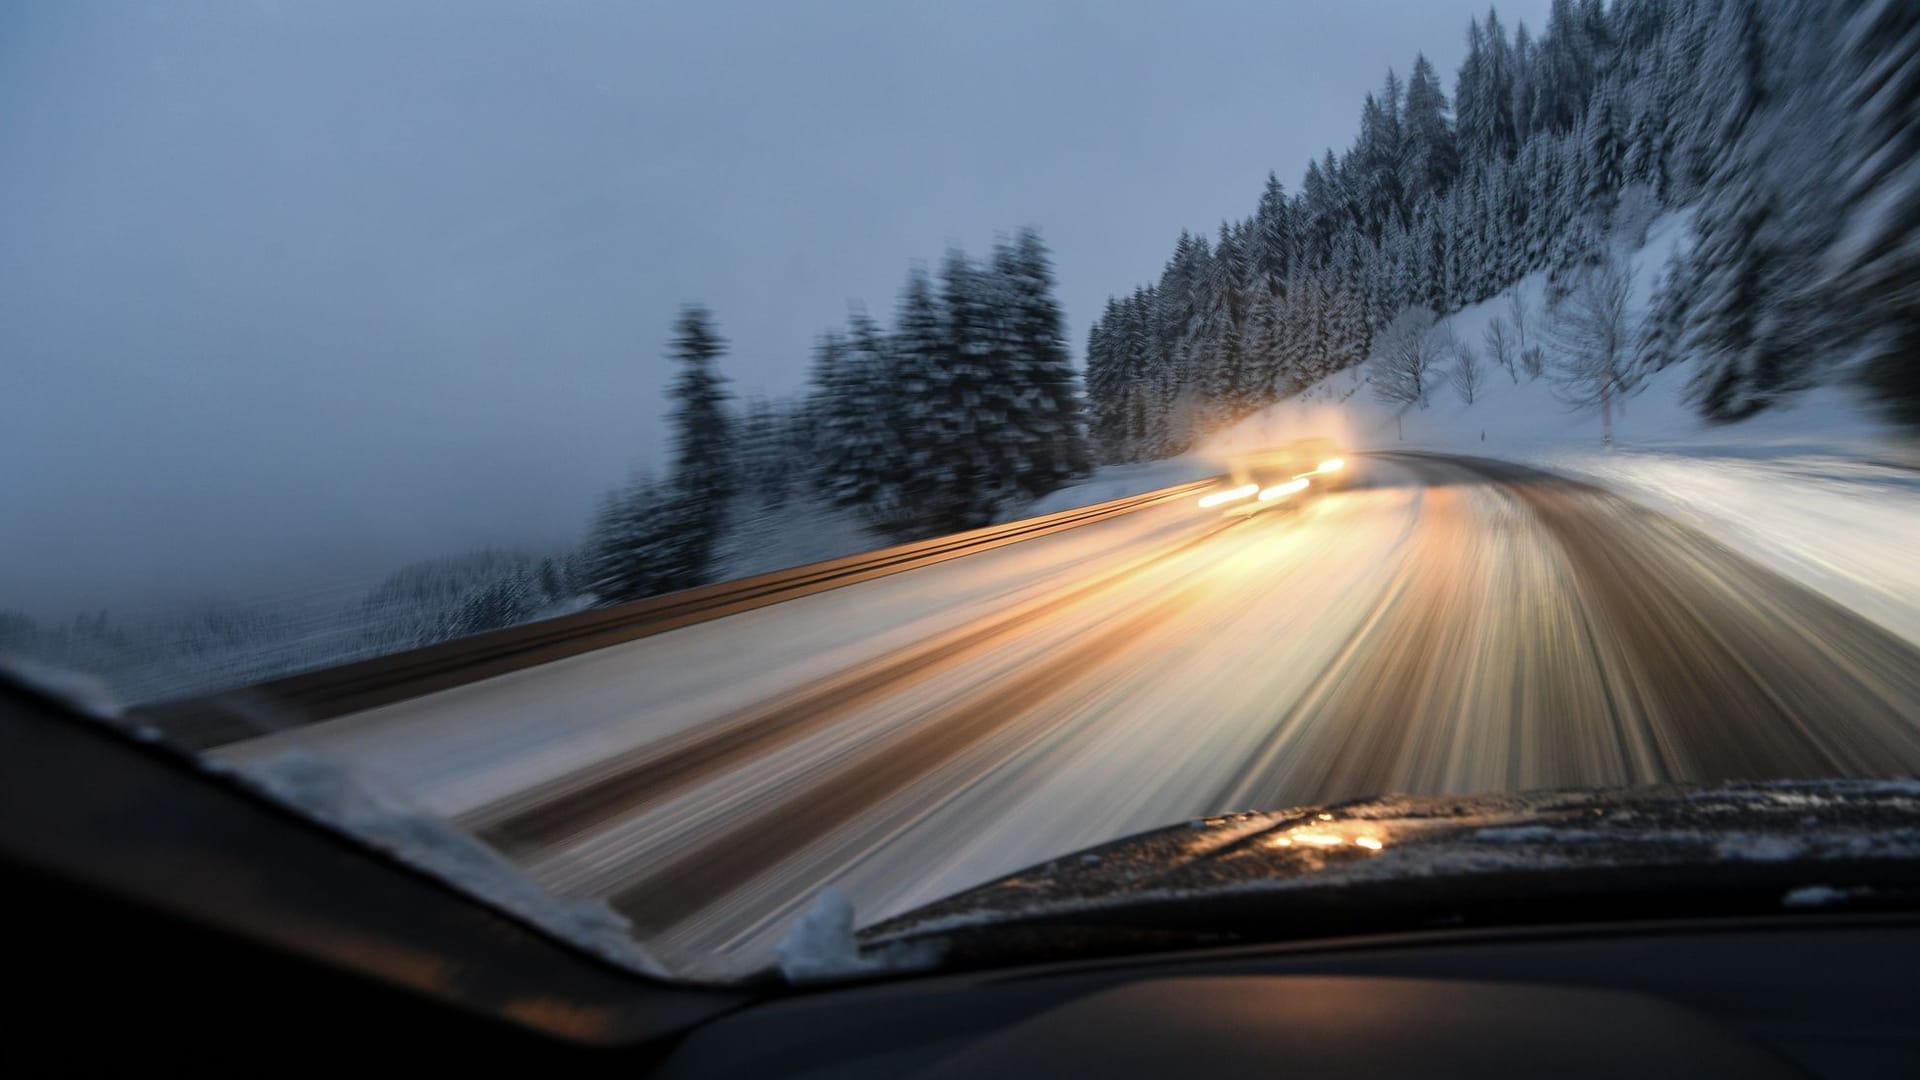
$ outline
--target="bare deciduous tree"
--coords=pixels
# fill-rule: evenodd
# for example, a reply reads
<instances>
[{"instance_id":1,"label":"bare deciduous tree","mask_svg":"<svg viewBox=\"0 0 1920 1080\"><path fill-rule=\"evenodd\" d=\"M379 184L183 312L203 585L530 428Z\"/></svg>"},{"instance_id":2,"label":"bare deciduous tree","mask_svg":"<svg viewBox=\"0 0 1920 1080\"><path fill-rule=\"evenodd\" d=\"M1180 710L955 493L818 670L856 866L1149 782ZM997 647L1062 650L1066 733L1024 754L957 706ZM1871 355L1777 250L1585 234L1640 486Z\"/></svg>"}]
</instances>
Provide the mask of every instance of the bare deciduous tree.
<instances>
[{"instance_id":1,"label":"bare deciduous tree","mask_svg":"<svg viewBox=\"0 0 1920 1080\"><path fill-rule=\"evenodd\" d=\"M1473 404L1483 384L1481 359L1478 353L1471 344L1452 336L1450 328L1448 333L1454 364L1451 374L1452 383L1464 402L1469 405Z\"/></svg>"},{"instance_id":2,"label":"bare deciduous tree","mask_svg":"<svg viewBox=\"0 0 1920 1080\"><path fill-rule=\"evenodd\" d=\"M1557 396L1577 408L1600 408L1605 448L1613 447L1612 414L1617 396L1631 389L1634 381L1629 362L1636 332L1628 313L1632 279L1619 255L1611 252L1595 264L1582 269L1565 298L1555 307L1549 334L1557 352L1553 374Z\"/></svg>"},{"instance_id":3,"label":"bare deciduous tree","mask_svg":"<svg viewBox=\"0 0 1920 1080\"><path fill-rule=\"evenodd\" d=\"M1423 307L1408 307L1400 312L1374 339L1372 389L1378 400L1386 404L1424 407L1431 391L1440 354L1440 343L1433 331L1436 317L1431 310Z\"/></svg>"},{"instance_id":4,"label":"bare deciduous tree","mask_svg":"<svg viewBox=\"0 0 1920 1080\"><path fill-rule=\"evenodd\" d=\"M1508 374L1514 383L1518 383L1518 353L1513 332L1503 317L1495 316L1488 324L1483 332L1483 341L1488 355L1493 362Z\"/></svg>"},{"instance_id":5,"label":"bare deciduous tree","mask_svg":"<svg viewBox=\"0 0 1920 1080\"><path fill-rule=\"evenodd\" d=\"M1508 321L1512 330L1513 346L1521 368L1532 378L1537 379L1544 373L1544 353L1538 344L1528 342L1531 325L1531 307L1516 283L1506 291Z\"/></svg>"}]
</instances>

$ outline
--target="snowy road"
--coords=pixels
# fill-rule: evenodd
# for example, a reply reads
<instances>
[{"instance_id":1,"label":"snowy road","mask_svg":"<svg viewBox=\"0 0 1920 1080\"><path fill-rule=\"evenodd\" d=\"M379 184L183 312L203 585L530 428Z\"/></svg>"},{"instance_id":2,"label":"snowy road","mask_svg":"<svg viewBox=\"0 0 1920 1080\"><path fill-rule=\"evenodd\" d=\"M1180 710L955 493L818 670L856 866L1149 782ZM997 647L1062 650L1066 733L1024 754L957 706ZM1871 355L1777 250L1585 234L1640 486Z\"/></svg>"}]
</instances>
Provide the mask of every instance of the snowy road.
<instances>
[{"instance_id":1,"label":"snowy road","mask_svg":"<svg viewBox=\"0 0 1920 1080\"><path fill-rule=\"evenodd\" d=\"M1194 816L1394 792L1448 793L1671 780L1905 774L1920 771L1920 654L1893 635L1671 523L1602 492L1513 467L1443 458L1377 457L1357 462L1353 488L1252 518L1222 518L1185 500L894 576L876 579L223 749L225 758L260 762L296 745L343 764L478 833L559 894L607 899L656 950L693 969L757 965L820 886L840 885L868 922L1065 851Z\"/></svg>"}]
</instances>

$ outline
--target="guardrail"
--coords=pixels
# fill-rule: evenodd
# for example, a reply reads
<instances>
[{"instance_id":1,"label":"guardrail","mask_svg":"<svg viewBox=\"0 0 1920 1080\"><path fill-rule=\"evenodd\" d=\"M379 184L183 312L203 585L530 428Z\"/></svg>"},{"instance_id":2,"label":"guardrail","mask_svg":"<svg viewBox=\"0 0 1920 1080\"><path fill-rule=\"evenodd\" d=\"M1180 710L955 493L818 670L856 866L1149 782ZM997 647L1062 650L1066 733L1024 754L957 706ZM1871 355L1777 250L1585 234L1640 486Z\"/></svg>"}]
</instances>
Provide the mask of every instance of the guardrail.
<instances>
[{"instance_id":1,"label":"guardrail","mask_svg":"<svg viewBox=\"0 0 1920 1080\"><path fill-rule=\"evenodd\" d=\"M198 751L371 709L723 617L1085 525L1190 494L1216 482L1208 479L1075 509L587 611L197 697L147 705L134 710L135 718L158 728L176 743Z\"/></svg>"}]
</instances>

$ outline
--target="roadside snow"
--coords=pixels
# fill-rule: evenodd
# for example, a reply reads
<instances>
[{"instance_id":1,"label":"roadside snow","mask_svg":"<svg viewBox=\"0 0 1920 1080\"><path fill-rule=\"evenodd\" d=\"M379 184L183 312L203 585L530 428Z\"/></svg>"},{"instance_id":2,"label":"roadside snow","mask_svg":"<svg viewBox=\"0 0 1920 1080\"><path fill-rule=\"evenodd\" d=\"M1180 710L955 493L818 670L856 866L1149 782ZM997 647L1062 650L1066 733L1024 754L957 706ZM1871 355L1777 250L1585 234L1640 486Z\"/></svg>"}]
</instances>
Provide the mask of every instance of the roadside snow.
<instances>
[{"instance_id":1,"label":"roadside snow","mask_svg":"<svg viewBox=\"0 0 1920 1080\"><path fill-rule=\"evenodd\" d=\"M828 887L820 892L811 908L797 918L776 949L782 974L790 981L797 982L836 977L864 970L853 929L854 906L843 891Z\"/></svg>"},{"instance_id":2,"label":"roadside snow","mask_svg":"<svg viewBox=\"0 0 1920 1080\"><path fill-rule=\"evenodd\" d=\"M1899 466L1838 456L1794 455L1771 459L1648 451L1607 456L1569 453L1542 456L1540 463L1558 471L1585 476L1708 533L1742 554L1836 601L1909 640L1920 644L1920 558L1912 548L1920 533L1920 472Z\"/></svg>"},{"instance_id":3,"label":"roadside snow","mask_svg":"<svg viewBox=\"0 0 1920 1080\"><path fill-rule=\"evenodd\" d=\"M1220 475L1225 469L1225 456L1204 452L1197 452L1160 461L1097 468L1089 479L1060 489L1004 515L1001 519L1009 521L1083 507Z\"/></svg>"},{"instance_id":4,"label":"roadside snow","mask_svg":"<svg viewBox=\"0 0 1920 1080\"><path fill-rule=\"evenodd\" d=\"M851 900L839 888L829 887L820 892L811 908L797 918L776 948L780 973L790 982L795 984L841 979L874 972L900 973L928 969L940 959L939 944L932 942L887 945L862 953L854 929L855 909Z\"/></svg>"},{"instance_id":5,"label":"roadside snow","mask_svg":"<svg viewBox=\"0 0 1920 1080\"><path fill-rule=\"evenodd\" d=\"M731 580L879 549L892 542L866 528L852 515L818 504L812 495L795 494L777 506L760 501L741 500L728 533L721 540L715 580Z\"/></svg>"}]
</instances>

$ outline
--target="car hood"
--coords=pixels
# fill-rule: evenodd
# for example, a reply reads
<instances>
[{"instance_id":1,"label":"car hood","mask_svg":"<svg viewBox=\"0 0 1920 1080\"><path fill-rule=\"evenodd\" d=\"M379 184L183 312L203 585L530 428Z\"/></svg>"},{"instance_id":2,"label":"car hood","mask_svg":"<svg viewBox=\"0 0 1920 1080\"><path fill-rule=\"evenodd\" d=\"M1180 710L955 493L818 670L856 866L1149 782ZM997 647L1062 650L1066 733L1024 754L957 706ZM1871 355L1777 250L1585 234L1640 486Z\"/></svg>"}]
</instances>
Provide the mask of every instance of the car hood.
<instances>
[{"instance_id":1,"label":"car hood","mask_svg":"<svg viewBox=\"0 0 1920 1080\"><path fill-rule=\"evenodd\" d=\"M936 941L951 955L1045 944L1046 951L1138 947L1143 936L1185 944L1434 927L1907 904L1920 886L1920 780L1755 783L1459 797L1384 797L1329 806L1219 815L1133 836L1051 860L872 926L860 935L869 949Z\"/></svg>"}]
</instances>

